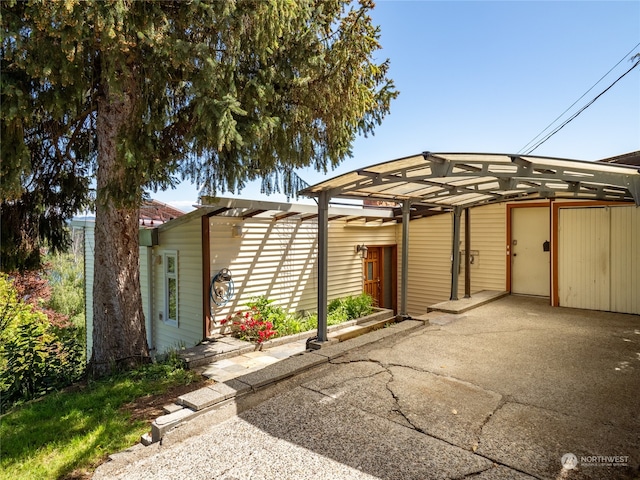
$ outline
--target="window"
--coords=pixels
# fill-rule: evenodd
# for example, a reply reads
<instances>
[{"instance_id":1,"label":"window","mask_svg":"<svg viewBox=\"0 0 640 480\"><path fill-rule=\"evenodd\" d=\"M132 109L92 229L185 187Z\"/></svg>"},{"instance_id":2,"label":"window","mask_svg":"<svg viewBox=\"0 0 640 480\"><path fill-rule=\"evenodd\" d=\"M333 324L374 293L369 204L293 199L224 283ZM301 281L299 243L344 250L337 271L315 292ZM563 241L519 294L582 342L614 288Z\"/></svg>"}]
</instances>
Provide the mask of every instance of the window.
<instances>
[{"instance_id":1,"label":"window","mask_svg":"<svg viewBox=\"0 0 640 480\"><path fill-rule=\"evenodd\" d=\"M178 259L177 252L173 251L168 251L164 253L164 279L165 297L164 322L174 326L178 326Z\"/></svg>"}]
</instances>

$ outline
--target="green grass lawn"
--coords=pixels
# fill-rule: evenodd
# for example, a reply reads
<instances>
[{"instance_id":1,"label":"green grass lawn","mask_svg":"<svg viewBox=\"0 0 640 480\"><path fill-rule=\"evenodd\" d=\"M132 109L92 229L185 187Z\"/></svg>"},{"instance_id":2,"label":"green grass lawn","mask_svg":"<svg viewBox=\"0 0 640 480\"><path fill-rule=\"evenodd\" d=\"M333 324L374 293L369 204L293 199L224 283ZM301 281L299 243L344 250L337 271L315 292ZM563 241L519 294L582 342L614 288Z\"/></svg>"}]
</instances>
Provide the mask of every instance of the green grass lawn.
<instances>
[{"instance_id":1,"label":"green grass lawn","mask_svg":"<svg viewBox=\"0 0 640 480\"><path fill-rule=\"evenodd\" d=\"M0 479L38 479L83 478L111 454L129 447L139 441L141 435L150 430L150 419L140 415L132 415L132 402L138 402L153 395L160 395L178 386L192 383L201 379L197 374L179 368L174 364L166 363L146 366L135 371L116 375L108 379L90 382L70 391L54 393L33 402L20 406L0 417Z\"/></svg>"}]
</instances>

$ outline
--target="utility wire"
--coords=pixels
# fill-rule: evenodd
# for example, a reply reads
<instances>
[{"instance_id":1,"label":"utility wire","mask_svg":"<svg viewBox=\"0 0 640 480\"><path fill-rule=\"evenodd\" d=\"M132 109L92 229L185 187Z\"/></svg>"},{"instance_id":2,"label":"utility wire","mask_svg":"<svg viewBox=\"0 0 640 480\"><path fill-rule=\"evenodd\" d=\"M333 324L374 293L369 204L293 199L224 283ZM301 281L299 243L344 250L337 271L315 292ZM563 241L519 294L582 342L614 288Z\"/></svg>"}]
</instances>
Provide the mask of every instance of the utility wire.
<instances>
[{"instance_id":1,"label":"utility wire","mask_svg":"<svg viewBox=\"0 0 640 480\"><path fill-rule=\"evenodd\" d=\"M531 145L537 140L556 122L563 116L581 100L590 92L608 75L634 51L640 44L639 42L628 52L606 73L596 82L580 97L571 105L560 114L554 120L523 147L516 153L520 154Z\"/></svg>"},{"instance_id":2,"label":"utility wire","mask_svg":"<svg viewBox=\"0 0 640 480\"><path fill-rule=\"evenodd\" d=\"M608 87L573 115L563 123L551 132L541 140L525 153L526 156L531 153L548 140L554 135L558 132L590 106L599 98L605 93L609 90L619 81L639 65L640 65L640 59L634 65L619 77Z\"/></svg>"}]
</instances>

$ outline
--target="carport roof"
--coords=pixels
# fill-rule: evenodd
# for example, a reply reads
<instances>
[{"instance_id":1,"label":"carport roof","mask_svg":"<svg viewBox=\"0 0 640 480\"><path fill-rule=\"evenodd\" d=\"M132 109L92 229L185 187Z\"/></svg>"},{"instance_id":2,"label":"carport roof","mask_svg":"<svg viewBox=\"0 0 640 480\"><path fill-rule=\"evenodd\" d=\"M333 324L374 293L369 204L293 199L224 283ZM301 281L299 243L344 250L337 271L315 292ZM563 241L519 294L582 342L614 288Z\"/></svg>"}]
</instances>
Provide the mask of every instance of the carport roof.
<instances>
[{"instance_id":1,"label":"carport roof","mask_svg":"<svg viewBox=\"0 0 640 480\"><path fill-rule=\"evenodd\" d=\"M304 189L299 194L312 197L318 196L325 191L330 198L345 198L393 201L409 201L414 205L419 204L440 210L456 207L469 207L508 200L524 200L540 198L562 198L627 202L633 201L640 206L640 170L633 167L615 164L523 155L472 153L423 153L394 160L363 168L330 179Z\"/></svg>"}]
</instances>

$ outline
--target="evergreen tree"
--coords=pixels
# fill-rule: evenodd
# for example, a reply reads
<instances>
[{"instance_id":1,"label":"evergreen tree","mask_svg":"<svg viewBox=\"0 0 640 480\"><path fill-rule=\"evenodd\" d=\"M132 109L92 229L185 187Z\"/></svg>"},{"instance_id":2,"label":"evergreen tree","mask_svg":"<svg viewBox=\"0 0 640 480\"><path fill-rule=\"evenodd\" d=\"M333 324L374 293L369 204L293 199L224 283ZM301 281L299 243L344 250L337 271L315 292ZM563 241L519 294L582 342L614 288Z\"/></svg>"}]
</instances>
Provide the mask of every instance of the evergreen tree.
<instances>
[{"instance_id":1,"label":"evergreen tree","mask_svg":"<svg viewBox=\"0 0 640 480\"><path fill-rule=\"evenodd\" d=\"M2 2L2 201L18 201L34 157L32 137L47 142L43 163L59 170L66 161L76 165L80 176L96 170L96 202L93 369L98 374L148 359L138 272L138 213L144 190L170 187L183 178L205 185L205 193L241 189L248 181L260 179L267 193L283 185L286 194L295 190L293 169L311 165L324 172L347 157L356 135L369 135L388 112L390 101L398 94L387 75L389 61L375 62L380 32L368 15L374 4L368 0L355 3L345 0L244 0L145 1L119 0L95 2L64 0Z\"/></svg>"}]
</instances>

